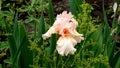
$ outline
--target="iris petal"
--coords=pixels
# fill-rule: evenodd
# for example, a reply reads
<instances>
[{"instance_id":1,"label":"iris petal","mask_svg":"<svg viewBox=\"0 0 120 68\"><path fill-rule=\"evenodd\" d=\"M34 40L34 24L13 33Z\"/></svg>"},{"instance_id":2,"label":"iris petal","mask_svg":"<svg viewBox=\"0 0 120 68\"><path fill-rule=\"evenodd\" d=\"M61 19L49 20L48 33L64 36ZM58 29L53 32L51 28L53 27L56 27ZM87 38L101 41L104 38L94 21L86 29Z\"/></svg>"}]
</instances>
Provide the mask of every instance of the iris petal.
<instances>
[{"instance_id":1,"label":"iris petal","mask_svg":"<svg viewBox=\"0 0 120 68\"><path fill-rule=\"evenodd\" d=\"M73 39L75 38L69 37L65 38L67 37L60 37L58 41L57 42L57 48L56 48L59 54L63 56L66 55L67 56L69 54L75 54L73 53L77 50L73 47L77 44L76 40Z\"/></svg>"},{"instance_id":2,"label":"iris petal","mask_svg":"<svg viewBox=\"0 0 120 68\"><path fill-rule=\"evenodd\" d=\"M42 37L45 41L45 39L51 37L52 34L57 33L57 30L53 27L51 27L46 33L42 35Z\"/></svg>"}]
</instances>

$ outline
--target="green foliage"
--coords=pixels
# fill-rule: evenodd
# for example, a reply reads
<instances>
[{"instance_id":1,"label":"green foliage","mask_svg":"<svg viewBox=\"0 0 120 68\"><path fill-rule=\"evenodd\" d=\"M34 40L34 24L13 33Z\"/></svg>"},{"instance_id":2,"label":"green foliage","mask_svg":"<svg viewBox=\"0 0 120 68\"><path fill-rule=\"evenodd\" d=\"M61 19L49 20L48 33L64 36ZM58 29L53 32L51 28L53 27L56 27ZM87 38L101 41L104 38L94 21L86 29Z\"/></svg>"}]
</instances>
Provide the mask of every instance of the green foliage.
<instances>
[{"instance_id":1,"label":"green foliage","mask_svg":"<svg viewBox=\"0 0 120 68\"><path fill-rule=\"evenodd\" d=\"M1 58L2 57L6 55L6 53L1 53L0 56L0 60Z\"/></svg>"},{"instance_id":2,"label":"green foliage","mask_svg":"<svg viewBox=\"0 0 120 68\"><path fill-rule=\"evenodd\" d=\"M108 61L108 57L102 56L104 55L99 55L98 57L94 57L93 59L93 57L87 58L87 59L82 62L84 62L83 66L86 68L95 68L99 66L95 66L95 64L100 63L100 64L104 64L105 66L105 68L110 68Z\"/></svg>"},{"instance_id":3,"label":"green foliage","mask_svg":"<svg viewBox=\"0 0 120 68\"><path fill-rule=\"evenodd\" d=\"M81 4L79 8L81 8L82 11L79 12L77 17L79 17L77 19L79 23L78 30L80 33L84 33L84 34L86 37L88 33L88 35L91 33L95 31L95 26L93 22L95 20L93 20L91 15L90 14L93 9L91 5L87 3L83 4ZM88 27L88 25L89 25L89 26Z\"/></svg>"},{"instance_id":4,"label":"green foliage","mask_svg":"<svg viewBox=\"0 0 120 68\"><path fill-rule=\"evenodd\" d=\"M45 27L44 16L42 12L39 22L38 31L38 37L41 38L43 33L45 33Z\"/></svg>"},{"instance_id":5,"label":"green foliage","mask_svg":"<svg viewBox=\"0 0 120 68\"><path fill-rule=\"evenodd\" d=\"M86 0L69 0L69 2L70 10L78 22L77 32L78 30L78 32L83 34L85 39L80 43L77 44L75 48L77 48L77 52L74 55L62 56L59 55L56 50L56 43L58 36L54 33L51 38L46 40L42 40L42 34L46 32L54 22L55 17L54 16L53 8L51 0L47 1L48 0L31 0L27 2L22 0L14 2L8 4L5 0L3 5L4 5L10 9L5 10L1 10L1 4L4 1L0 1L0 28L5 32L0 32L4 35L8 37L7 38L6 42L0 42L0 51L6 50L10 49L10 57L4 60L4 65L6 62L9 66L4 66L0 64L0 67L4 67L9 68L7 67L18 68L119 68L120 66L120 49L117 50L116 47L117 38L120 32L120 26L117 21L114 17L112 28L109 26L107 18L106 11L104 7L104 2L103 5L103 19L102 23L96 25L97 19L93 19L91 15L91 11L93 10L93 7L89 4L84 1ZM49 14L48 13L50 23L48 24L46 20L47 16L43 15L45 14L47 9ZM116 32L113 36L111 33L111 30L114 30L116 27ZM0 54L0 58L6 55L4 52ZM21 18L20 14L21 15L25 15L25 18ZM22 4L20 7L16 5L18 4ZM29 32L34 32L31 34L29 36ZM32 28L34 30L30 31L28 31ZM31 27L27 27L28 25L33 26ZM24 25L28 24L27 25L27 26Z\"/></svg>"},{"instance_id":6,"label":"green foliage","mask_svg":"<svg viewBox=\"0 0 120 68\"><path fill-rule=\"evenodd\" d=\"M102 25L97 28L96 27L94 23L94 21L91 16L90 13L92 10L93 9L89 4L85 3L83 4L81 4L80 7L82 9L81 13L80 11L77 17L77 21L78 19L79 24L78 28L77 28L80 33L84 33L85 39L85 41L80 44L78 44L78 53L73 56L72 55L65 57L61 57L61 56L56 54L56 50L54 53L54 51L52 52L55 48L56 47L52 45L57 45L55 43L55 38L54 38L49 39L50 42L51 40L52 39L53 42L52 43L54 42L54 44L49 46L47 46L48 44L49 42L44 42L46 41L41 42L44 43L40 45L41 47L38 48L39 45L34 42L30 48L36 48L31 51L36 51L38 54L35 56L34 61L35 64L31 65L33 68L38 67L52 67L50 68L55 67L56 68L63 67L61 68L66 68L70 67L68 68L74 67L81 68L85 67L86 68L95 68L101 65L107 68L109 68L110 67L109 62L108 56L106 56L102 55L103 38L101 30L103 28ZM42 60L42 65L38 64L41 59L40 57L39 59L41 51L42 53L41 55L45 57L41 57L43 58L42 59L43 61ZM46 63L47 66L44 66L44 60L47 59L46 61L47 65ZM41 49L42 49L43 46L44 50L43 51ZM99 40L99 44L97 44L98 42ZM82 19L80 18L85 17ZM93 36L97 35L96 36L96 37ZM43 44L46 43L47 43L47 44ZM97 30L98 28L98 32ZM49 53L50 51L50 55ZM45 56L47 56L46 58ZM45 52L47 53L44 53ZM53 57L50 57L51 56Z\"/></svg>"},{"instance_id":7,"label":"green foliage","mask_svg":"<svg viewBox=\"0 0 120 68\"><path fill-rule=\"evenodd\" d=\"M49 9L47 8L48 6L47 0L42 1L44 0L31 0L25 3L28 5L22 5L22 7L17 9L19 10L17 11L22 12L26 12L30 13L35 12L41 12L45 10L45 9Z\"/></svg>"},{"instance_id":8,"label":"green foliage","mask_svg":"<svg viewBox=\"0 0 120 68\"><path fill-rule=\"evenodd\" d=\"M29 47L30 49L33 53L33 64L29 66L32 68L38 68L46 65L42 64L45 63L47 60L48 62L48 57L45 51L46 51L46 50L45 46L41 44L41 47L39 43L40 43L40 40L42 44L42 40L40 39L36 39L33 41L30 40L31 46ZM45 42L44 42L45 45L49 43Z\"/></svg>"},{"instance_id":9,"label":"green foliage","mask_svg":"<svg viewBox=\"0 0 120 68\"><path fill-rule=\"evenodd\" d=\"M8 37L10 49L11 56L12 60L12 64L13 68L16 67L14 68L18 67L16 68L20 67L24 67L22 66L27 67L30 65L28 64L32 64L32 54L31 54L29 49L28 48L29 44L30 45L27 38L26 33L24 26L20 24L20 25L18 24L17 17L18 17L17 14L16 14L14 26L14 33L13 35L12 33L11 29L12 30L10 26L6 23L5 22L6 26L7 33L11 33L12 35L8 35ZM17 26L19 25L19 27ZM25 58L26 57L28 58Z\"/></svg>"},{"instance_id":10,"label":"green foliage","mask_svg":"<svg viewBox=\"0 0 120 68\"><path fill-rule=\"evenodd\" d=\"M3 49L7 50L9 47L9 46L8 42L0 42L0 50L5 50Z\"/></svg>"},{"instance_id":11,"label":"green foliage","mask_svg":"<svg viewBox=\"0 0 120 68\"><path fill-rule=\"evenodd\" d=\"M2 65L0 63L0 68L2 68Z\"/></svg>"},{"instance_id":12,"label":"green foliage","mask_svg":"<svg viewBox=\"0 0 120 68\"><path fill-rule=\"evenodd\" d=\"M49 0L49 12L50 24L51 26L54 22L54 18L53 9L52 2L53 1Z\"/></svg>"}]
</instances>

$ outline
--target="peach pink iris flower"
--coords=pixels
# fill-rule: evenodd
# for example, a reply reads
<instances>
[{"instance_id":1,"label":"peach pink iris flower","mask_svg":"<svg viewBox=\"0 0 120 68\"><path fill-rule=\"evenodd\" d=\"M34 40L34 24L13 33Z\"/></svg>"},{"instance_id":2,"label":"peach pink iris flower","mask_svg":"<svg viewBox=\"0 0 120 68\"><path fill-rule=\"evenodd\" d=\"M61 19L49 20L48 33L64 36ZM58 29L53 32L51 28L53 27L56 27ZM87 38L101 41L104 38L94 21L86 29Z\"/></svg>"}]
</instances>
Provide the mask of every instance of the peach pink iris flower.
<instances>
[{"instance_id":1,"label":"peach pink iris flower","mask_svg":"<svg viewBox=\"0 0 120 68\"><path fill-rule=\"evenodd\" d=\"M76 51L76 49L74 48L76 44L81 42L81 40L84 40L83 34L79 34L76 30L76 28L78 24L78 22L74 19L72 14L69 12L68 14L67 11L63 11L65 12L62 12L62 14L57 15L56 19L52 27L50 27L50 28L46 33L42 35L43 39L45 39L51 37L52 34L59 34L60 36L60 37L57 42L57 46L56 49L61 56L65 56L63 55L67 56L69 54L74 54Z\"/></svg>"}]
</instances>

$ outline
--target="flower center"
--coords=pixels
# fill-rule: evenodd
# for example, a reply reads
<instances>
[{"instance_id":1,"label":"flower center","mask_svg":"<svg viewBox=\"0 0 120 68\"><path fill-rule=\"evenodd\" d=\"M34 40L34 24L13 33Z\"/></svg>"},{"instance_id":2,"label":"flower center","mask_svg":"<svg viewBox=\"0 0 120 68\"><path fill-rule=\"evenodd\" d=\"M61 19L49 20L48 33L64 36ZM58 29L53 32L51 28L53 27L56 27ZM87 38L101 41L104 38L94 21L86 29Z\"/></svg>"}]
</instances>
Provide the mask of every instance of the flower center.
<instances>
[{"instance_id":1,"label":"flower center","mask_svg":"<svg viewBox=\"0 0 120 68\"><path fill-rule=\"evenodd\" d=\"M66 28L64 28L63 32L64 36L68 36L70 34L68 29Z\"/></svg>"}]
</instances>

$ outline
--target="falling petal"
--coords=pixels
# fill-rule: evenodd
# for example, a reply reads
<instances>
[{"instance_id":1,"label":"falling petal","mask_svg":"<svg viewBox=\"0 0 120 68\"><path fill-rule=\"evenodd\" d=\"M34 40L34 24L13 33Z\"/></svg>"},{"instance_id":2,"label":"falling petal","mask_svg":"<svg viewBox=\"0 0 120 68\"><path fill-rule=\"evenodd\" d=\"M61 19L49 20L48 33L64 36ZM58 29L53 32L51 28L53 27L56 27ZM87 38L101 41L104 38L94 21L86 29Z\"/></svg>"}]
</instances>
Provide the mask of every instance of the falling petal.
<instances>
[{"instance_id":1,"label":"falling petal","mask_svg":"<svg viewBox=\"0 0 120 68\"><path fill-rule=\"evenodd\" d=\"M77 44L76 40L73 39L75 38L69 37L65 38L67 37L60 37L58 41L57 42L57 48L56 48L59 54L62 56L66 55L67 56L69 54L75 54L73 53L77 50L73 47Z\"/></svg>"},{"instance_id":2,"label":"falling petal","mask_svg":"<svg viewBox=\"0 0 120 68\"><path fill-rule=\"evenodd\" d=\"M72 34L72 35L79 44L82 40L84 40L83 34L79 34L75 29L73 33Z\"/></svg>"},{"instance_id":3,"label":"falling petal","mask_svg":"<svg viewBox=\"0 0 120 68\"><path fill-rule=\"evenodd\" d=\"M52 34L57 33L57 29L53 27L51 27L46 33L42 35L42 37L45 41L45 39L51 37Z\"/></svg>"}]
</instances>

